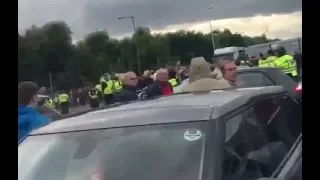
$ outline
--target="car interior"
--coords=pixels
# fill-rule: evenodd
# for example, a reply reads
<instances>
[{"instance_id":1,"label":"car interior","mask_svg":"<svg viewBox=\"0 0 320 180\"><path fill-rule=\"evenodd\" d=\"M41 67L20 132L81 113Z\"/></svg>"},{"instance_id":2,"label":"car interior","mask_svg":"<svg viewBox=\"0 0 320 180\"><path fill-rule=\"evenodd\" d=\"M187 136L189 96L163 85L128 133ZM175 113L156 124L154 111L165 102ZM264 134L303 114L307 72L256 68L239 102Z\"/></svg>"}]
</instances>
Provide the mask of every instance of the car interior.
<instances>
[{"instance_id":1,"label":"car interior","mask_svg":"<svg viewBox=\"0 0 320 180\"><path fill-rule=\"evenodd\" d=\"M256 179L264 177L270 177L281 163L298 137L301 132L301 110L299 111L298 106L288 97L284 97L282 98L269 98L258 101L255 105L234 117L227 120L227 126L234 126L236 119L241 118L243 119L231 136L225 143L224 172L224 176L226 180L237 179Z\"/></svg>"}]
</instances>

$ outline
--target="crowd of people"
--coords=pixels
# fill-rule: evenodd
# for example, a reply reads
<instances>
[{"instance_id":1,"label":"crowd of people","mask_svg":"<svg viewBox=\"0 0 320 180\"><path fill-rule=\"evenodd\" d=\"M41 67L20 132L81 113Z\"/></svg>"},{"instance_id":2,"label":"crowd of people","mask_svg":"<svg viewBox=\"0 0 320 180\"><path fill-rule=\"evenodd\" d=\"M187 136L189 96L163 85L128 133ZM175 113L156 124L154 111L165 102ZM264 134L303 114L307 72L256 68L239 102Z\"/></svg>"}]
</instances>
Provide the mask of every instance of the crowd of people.
<instances>
[{"instance_id":1,"label":"crowd of people","mask_svg":"<svg viewBox=\"0 0 320 180\"><path fill-rule=\"evenodd\" d=\"M106 106L119 102L122 103L139 100L143 100L163 96L168 96L178 92L185 93L201 93L219 89L218 90L243 87L243 83L237 79L237 64L234 60L222 59L208 63L203 57L196 57L191 59L189 65L184 68L180 68L180 64L167 64L166 66L155 71L147 70L139 77L132 71L126 72L123 77L119 77L114 73L104 78L94 87L88 87L71 92L71 98L74 103L84 104L89 101L91 108L98 108L103 100ZM18 86L18 142L27 134L32 130L50 122L49 118L41 115L37 112L36 107L39 103L38 94L44 90L40 88L34 82L21 82ZM279 68L290 77L294 80L297 80L297 74L296 63L292 56L286 54L285 49L281 48L275 53L269 50L266 57L262 57L259 63L259 67L275 67ZM53 98L47 98L44 104L51 107L60 106L62 114L68 114L70 102L70 98L68 94L62 91ZM180 85L178 91L173 89Z\"/></svg>"},{"instance_id":2,"label":"crowd of people","mask_svg":"<svg viewBox=\"0 0 320 180\"><path fill-rule=\"evenodd\" d=\"M295 53L294 57L290 55L287 53L285 48L281 46L280 46L274 49L269 49L266 54L260 53L260 58L258 61L258 66L261 67L273 67L281 69L282 71L295 81L299 81L299 74L301 74L302 73L298 71L303 68L302 67L302 54L300 53Z\"/></svg>"}]
</instances>

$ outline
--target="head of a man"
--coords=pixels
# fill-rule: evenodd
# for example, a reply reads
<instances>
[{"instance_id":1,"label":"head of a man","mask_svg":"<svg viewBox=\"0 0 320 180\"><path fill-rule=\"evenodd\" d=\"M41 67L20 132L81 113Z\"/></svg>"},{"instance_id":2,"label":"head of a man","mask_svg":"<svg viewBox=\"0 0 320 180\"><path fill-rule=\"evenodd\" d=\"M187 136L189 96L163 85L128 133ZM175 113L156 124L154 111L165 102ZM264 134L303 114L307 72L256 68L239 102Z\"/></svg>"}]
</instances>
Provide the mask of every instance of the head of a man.
<instances>
[{"instance_id":1,"label":"head of a man","mask_svg":"<svg viewBox=\"0 0 320 180\"><path fill-rule=\"evenodd\" d=\"M206 60L202 57L196 57L191 60L189 74L189 81L192 82L193 82L202 78L209 78L211 77L211 73L210 64L206 62Z\"/></svg>"},{"instance_id":2,"label":"head of a man","mask_svg":"<svg viewBox=\"0 0 320 180\"><path fill-rule=\"evenodd\" d=\"M168 81L169 75L167 69L166 69L160 68L162 69L157 70L156 75L156 80L161 82L165 82Z\"/></svg>"},{"instance_id":3,"label":"head of a man","mask_svg":"<svg viewBox=\"0 0 320 180\"><path fill-rule=\"evenodd\" d=\"M130 86L136 86L138 81L136 74L133 72L128 72L126 73L125 73L123 81L124 84Z\"/></svg>"},{"instance_id":4,"label":"head of a man","mask_svg":"<svg viewBox=\"0 0 320 180\"><path fill-rule=\"evenodd\" d=\"M18 84L18 105L31 106L36 106L38 103L39 99L37 93L38 95L39 88L37 84L33 82L29 81L25 81Z\"/></svg>"},{"instance_id":5,"label":"head of a man","mask_svg":"<svg viewBox=\"0 0 320 180\"><path fill-rule=\"evenodd\" d=\"M182 92L202 93L207 92L205 93L212 91L210 90L215 90L220 89L218 90L231 88L231 86L227 81L216 78L216 73L213 73L210 68L211 64L210 64L202 57L196 57L191 60L190 66L189 77L189 85L185 86L182 90Z\"/></svg>"},{"instance_id":6,"label":"head of a man","mask_svg":"<svg viewBox=\"0 0 320 180\"><path fill-rule=\"evenodd\" d=\"M168 73L168 77L169 79L176 78L177 73L175 72L177 72L175 68L167 68Z\"/></svg>"},{"instance_id":7,"label":"head of a man","mask_svg":"<svg viewBox=\"0 0 320 180\"><path fill-rule=\"evenodd\" d=\"M237 67L234 61L228 60L220 60L218 64L222 73L224 79L225 79L231 82L235 82L237 78L237 73L236 69Z\"/></svg>"}]
</instances>

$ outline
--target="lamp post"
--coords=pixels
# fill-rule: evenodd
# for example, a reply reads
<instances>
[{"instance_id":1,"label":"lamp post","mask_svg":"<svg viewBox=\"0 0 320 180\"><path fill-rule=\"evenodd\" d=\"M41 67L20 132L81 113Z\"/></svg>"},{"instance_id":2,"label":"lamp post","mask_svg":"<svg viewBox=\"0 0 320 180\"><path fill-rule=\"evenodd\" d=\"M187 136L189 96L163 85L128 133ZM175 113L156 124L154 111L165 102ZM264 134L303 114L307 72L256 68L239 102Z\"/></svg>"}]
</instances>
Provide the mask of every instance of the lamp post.
<instances>
[{"instance_id":1,"label":"lamp post","mask_svg":"<svg viewBox=\"0 0 320 180\"><path fill-rule=\"evenodd\" d=\"M211 36L212 46L213 52L214 54L215 47L215 43L213 31L212 22L210 19L210 26ZM206 9L209 9L210 10L214 8L214 6L211 6Z\"/></svg>"},{"instance_id":2,"label":"lamp post","mask_svg":"<svg viewBox=\"0 0 320 180\"><path fill-rule=\"evenodd\" d=\"M140 54L138 46L138 42L136 37L134 37L134 39L136 46L136 52L138 67L138 71L141 75L141 65L140 58ZM134 16L126 16L122 17L118 17L118 20L126 19L130 19L132 20L132 24L134 33L136 33L136 28L135 23Z\"/></svg>"}]
</instances>

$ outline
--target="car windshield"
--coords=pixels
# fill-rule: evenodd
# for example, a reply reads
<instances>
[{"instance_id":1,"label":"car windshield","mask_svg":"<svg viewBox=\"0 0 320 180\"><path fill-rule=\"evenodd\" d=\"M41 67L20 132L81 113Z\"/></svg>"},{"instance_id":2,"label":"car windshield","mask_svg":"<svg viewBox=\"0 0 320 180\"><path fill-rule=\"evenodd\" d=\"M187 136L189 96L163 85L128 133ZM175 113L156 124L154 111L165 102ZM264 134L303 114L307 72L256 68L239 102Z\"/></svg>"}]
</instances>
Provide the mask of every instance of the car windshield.
<instances>
[{"instance_id":1,"label":"car windshield","mask_svg":"<svg viewBox=\"0 0 320 180\"><path fill-rule=\"evenodd\" d=\"M91 178L117 180L196 180L201 179L204 150L206 132L204 129L205 123L185 123L181 124L158 125L85 131L46 135L30 136L18 146L18 180L86 180Z\"/></svg>"}]
</instances>

